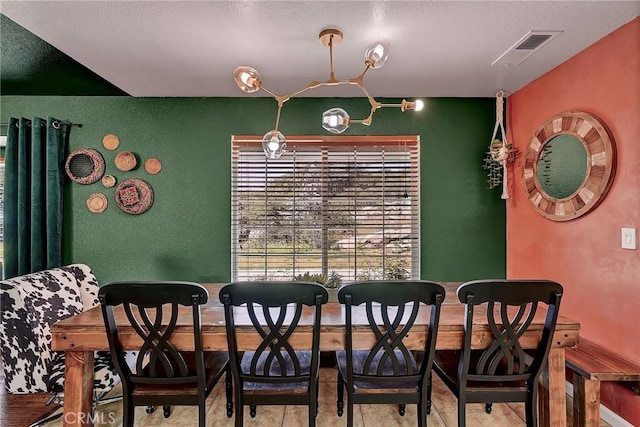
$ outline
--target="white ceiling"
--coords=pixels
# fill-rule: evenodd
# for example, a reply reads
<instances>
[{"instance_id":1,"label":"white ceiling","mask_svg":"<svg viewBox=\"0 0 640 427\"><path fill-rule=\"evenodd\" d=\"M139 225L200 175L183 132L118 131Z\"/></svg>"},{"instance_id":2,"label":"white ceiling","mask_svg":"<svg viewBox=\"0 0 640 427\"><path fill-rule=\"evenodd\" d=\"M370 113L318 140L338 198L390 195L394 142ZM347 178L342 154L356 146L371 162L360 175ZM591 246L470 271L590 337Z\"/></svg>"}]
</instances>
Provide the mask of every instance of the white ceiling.
<instances>
[{"instance_id":1,"label":"white ceiling","mask_svg":"<svg viewBox=\"0 0 640 427\"><path fill-rule=\"evenodd\" d=\"M366 47L380 37L387 39L391 45L389 60L383 69L369 71L363 82L374 97L493 97L499 89L511 94L640 14L640 1L278 1L1 1L1 13L133 96L243 96L233 81L232 74L236 65L251 65L261 73L264 87L279 95L293 92L313 80L327 80L329 76L329 50L318 42L318 33L325 28L337 28L343 32L345 40L334 48L334 65L337 79L356 78L364 69L363 54ZM520 65L490 65L504 52L531 30L559 30L564 32ZM319 88L306 92L305 96L362 96L355 86Z\"/></svg>"}]
</instances>

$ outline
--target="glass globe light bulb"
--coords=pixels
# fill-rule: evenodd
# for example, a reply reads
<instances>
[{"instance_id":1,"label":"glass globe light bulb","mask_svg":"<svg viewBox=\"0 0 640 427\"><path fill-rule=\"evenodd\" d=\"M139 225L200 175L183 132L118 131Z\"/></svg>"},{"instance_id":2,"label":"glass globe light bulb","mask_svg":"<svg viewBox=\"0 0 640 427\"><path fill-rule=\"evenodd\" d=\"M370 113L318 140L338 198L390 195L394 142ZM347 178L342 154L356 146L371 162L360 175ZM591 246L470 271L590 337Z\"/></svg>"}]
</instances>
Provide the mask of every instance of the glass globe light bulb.
<instances>
[{"instance_id":1,"label":"glass globe light bulb","mask_svg":"<svg viewBox=\"0 0 640 427\"><path fill-rule=\"evenodd\" d=\"M374 69L381 68L387 62L390 45L385 39L380 39L369 47L365 52L364 56L366 64L370 64L370 68Z\"/></svg>"},{"instance_id":2,"label":"glass globe light bulb","mask_svg":"<svg viewBox=\"0 0 640 427\"><path fill-rule=\"evenodd\" d=\"M234 71L234 79L236 83L240 89L247 93L251 93L255 92L260 89L261 83L261 79L258 71L251 67L245 66L238 66Z\"/></svg>"},{"instance_id":3,"label":"glass globe light bulb","mask_svg":"<svg viewBox=\"0 0 640 427\"><path fill-rule=\"evenodd\" d=\"M264 135L262 143L262 146L266 156L270 159L276 159L280 158L285 151L286 147L286 139L283 134L276 130L272 130Z\"/></svg>"},{"instance_id":4,"label":"glass globe light bulb","mask_svg":"<svg viewBox=\"0 0 640 427\"><path fill-rule=\"evenodd\" d=\"M424 102L421 100L416 100L415 103L415 111L421 111L424 107Z\"/></svg>"},{"instance_id":5,"label":"glass globe light bulb","mask_svg":"<svg viewBox=\"0 0 640 427\"><path fill-rule=\"evenodd\" d=\"M333 108L324 112L322 118L322 125L324 129L330 132L338 134L344 132L348 128L349 124L350 118L348 114L344 109L338 108Z\"/></svg>"}]
</instances>

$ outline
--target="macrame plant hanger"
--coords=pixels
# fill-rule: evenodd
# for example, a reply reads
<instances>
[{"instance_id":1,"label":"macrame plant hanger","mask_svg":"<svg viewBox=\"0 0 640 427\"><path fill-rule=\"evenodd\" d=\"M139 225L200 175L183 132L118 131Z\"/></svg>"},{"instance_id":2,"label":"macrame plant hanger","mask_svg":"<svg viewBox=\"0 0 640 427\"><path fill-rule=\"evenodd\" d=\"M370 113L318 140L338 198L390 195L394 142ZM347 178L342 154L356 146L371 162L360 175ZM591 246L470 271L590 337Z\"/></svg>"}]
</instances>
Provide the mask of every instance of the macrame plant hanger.
<instances>
[{"instance_id":1,"label":"macrame plant hanger","mask_svg":"<svg viewBox=\"0 0 640 427\"><path fill-rule=\"evenodd\" d=\"M507 177L507 163L509 159L511 150L511 145L508 143L506 134L503 123L504 101L504 92L499 90L496 94L496 121L489 149L492 160L501 164L503 169L502 178L502 192L501 199L509 199ZM498 128L500 129L502 140L496 138L497 136Z\"/></svg>"}]
</instances>

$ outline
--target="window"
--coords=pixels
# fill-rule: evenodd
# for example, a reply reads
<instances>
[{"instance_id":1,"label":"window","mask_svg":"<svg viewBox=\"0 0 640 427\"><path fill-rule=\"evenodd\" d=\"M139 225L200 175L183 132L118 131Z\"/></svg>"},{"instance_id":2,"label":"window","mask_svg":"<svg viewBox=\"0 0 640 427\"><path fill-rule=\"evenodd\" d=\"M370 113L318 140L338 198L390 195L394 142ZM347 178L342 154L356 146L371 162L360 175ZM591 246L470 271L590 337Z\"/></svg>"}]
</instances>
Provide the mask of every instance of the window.
<instances>
[{"instance_id":1,"label":"window","mask_svg":"<svg viewBox=\"0 0 640 427\"><path fill-rule=\"evenodd\" d=\"M419 145L417 136L399 137L384 136L366 137L289 137L286 152L280 159L266 159L261 146L261 137L234 136L232 144L232 280L289 279L306 273L321 274L326 278L339 276L342 281L419 278Z\"/></svg>"}]
</instances>

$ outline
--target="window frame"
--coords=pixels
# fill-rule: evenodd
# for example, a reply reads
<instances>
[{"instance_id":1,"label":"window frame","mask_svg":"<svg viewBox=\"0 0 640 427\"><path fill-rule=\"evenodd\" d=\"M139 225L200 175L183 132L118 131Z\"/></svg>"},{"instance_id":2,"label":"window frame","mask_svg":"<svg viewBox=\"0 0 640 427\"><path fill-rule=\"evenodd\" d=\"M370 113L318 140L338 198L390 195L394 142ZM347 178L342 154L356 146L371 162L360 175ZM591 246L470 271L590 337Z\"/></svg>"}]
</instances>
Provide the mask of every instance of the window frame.
<instances>
[{"instance_id":1,"label":"window frame","mask_svg":"<svg viewBox=\"0 0 640 427\"><path fill-rule=\"evenodd\" d=\"M389 152L402 152L406 157L409 164L410 210L411 216L410 253L411 265L409 269L407 278L420 279L420 156L420 135L351 136L331 136L295 135L287 137L287 150L283 156L291 156L293 147L305 147L312 146L320 152L326 148L333 153L340 151L357 150L358 147L375 147L375 149L364 153L375 153L381 146L390 148ZM238 162L242 147L253 153L262 153L262 136L250 135L233 135L231 139L232 149L231 166L231 272L233 281L239 280L242 275L238 260L241 253L239 249L241 227L239 223L238 191L240 175ZM333 269L327 267L328 248L322 247L322 268L325 275ZM294 246L293 255L292 277L306 272L304 267L296 266L295 257L296 251ZM270 161L264 157L264 175L268 174L268 166ZM383 248L382 260L384 266L387 259L393 259L392 255L385 255ZM358 275L358 269L365 268L358 265L354 267L354 276ZM269 277L267 264L265 260L265 277ZM268 257L269 250L265 245L264 258ZM327 233L328 227L322 226L321 233ZM384 159L385 151L381 149L380 157ZM353 236L355 247L357 242L357 237ZM384 267L381 274L386 277ZM323 199L323 209L327 206ZM324 236L323 242L328 241ZM358 250L354 248L354 254Z\"/></svg>"}]
</instances>

